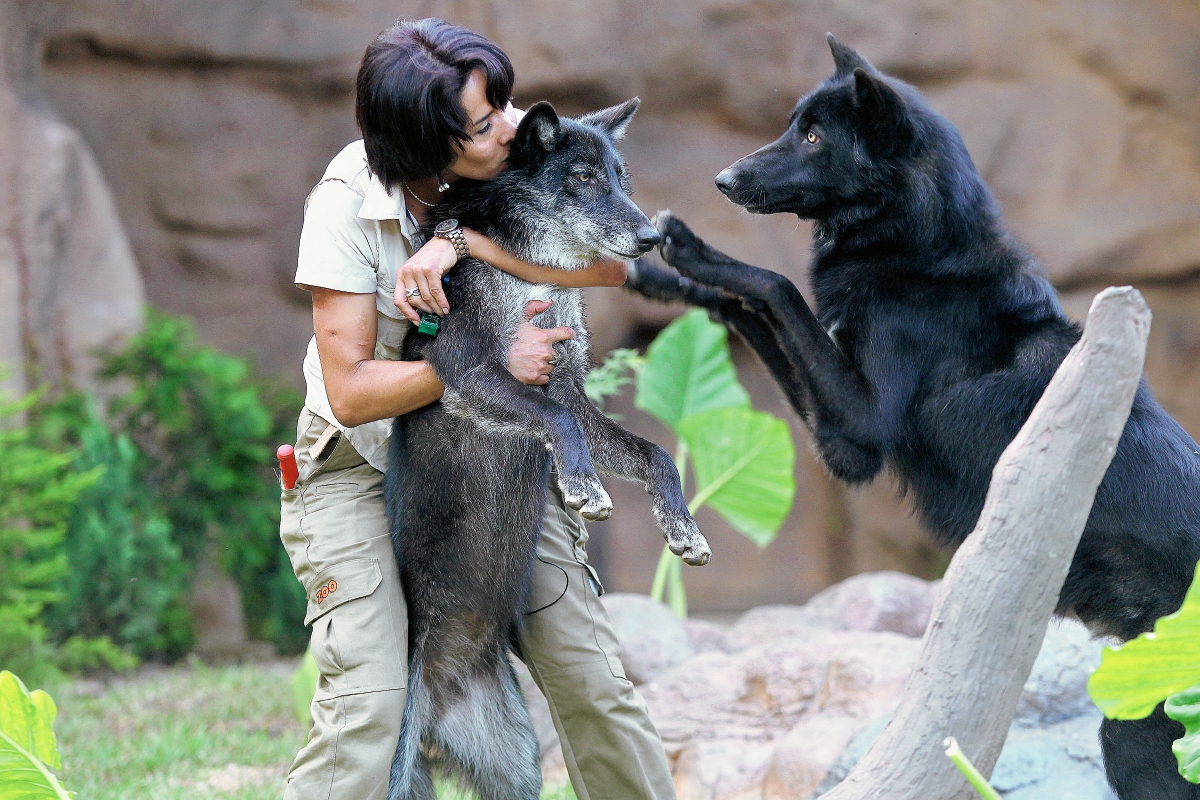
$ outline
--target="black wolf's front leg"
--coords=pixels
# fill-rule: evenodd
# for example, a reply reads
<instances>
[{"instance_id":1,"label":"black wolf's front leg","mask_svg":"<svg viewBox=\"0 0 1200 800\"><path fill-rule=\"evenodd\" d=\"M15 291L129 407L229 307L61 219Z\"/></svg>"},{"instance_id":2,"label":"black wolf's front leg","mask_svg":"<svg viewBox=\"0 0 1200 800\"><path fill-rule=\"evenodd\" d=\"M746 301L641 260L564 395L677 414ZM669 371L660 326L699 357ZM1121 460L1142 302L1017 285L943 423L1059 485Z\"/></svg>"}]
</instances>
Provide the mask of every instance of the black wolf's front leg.
<instances>
[{"instance_id":1,"label":"black wolf's front leg","mask_svg":"<svg viewBox=\"0 0 1200 800\"><path fill-rule=\"evenodd\" d=\"M685 277L654 265L643 258L630 265L625 287L652 299L664 302L682 302L708 311L712 319L733 331L756 353L780 386L796 413L811 427L812 401L806 380L797 370L793 359L781 349L774 332L772 316L768 310L752 307L737 297L719 289L701 285Z\"/></svg>"},{"instance_id":2,"label":"black wolf's front leg","mask_svg":"<svg viewBox=\"0 0 1200 800\"><path fill-rule=\"evenodd\" d=\"M711 557L711 549L689 513L683 495L679 475L671 458L662 448L631 433L601 413L587 398L580 381L563 380L551 383L551 394L573 413L583 427L591 455L602 470L626 479L641 481L652 496L654 516L671 550L691 566L705 565Z\"/></svg>"},{"instance_id":3,"label":"black wolf's front leg","mask_svg":"<svg viewBox=\"0 0 1200 800\"><path fill-rule=\"evenodd\" d=\"M872 479L882 467L886 434L882 429L878 404L867 379L833 342L797 288L782 275L737 261L705 244L684 223L668 212L659 212L654 221L663 238L660 250L664 259L686 277L698 283L717 288L738 298L745 306L759 311L776 344L760 357L784 355L807 394L811 415L809 419L825 464L836 476L853 483ZM771 370L778 380L783 370ZM789 396L803 394L789 390Z\"/></svg>"},{"instance_id":4,"label":"black wolf's front leg","mask_svg":"<svg viewBox=\"0 0 1200 800\"><path fill-rule=\"evenodd\" d=\"M441 401L449 412L469 419L484 428L500 433L533 436L546 444L556 462L559 486L567 504L589 520L606 520L612 511L612 502L595 472L588 449L584 432L572 411L546 394L517 380L508 370L497 364L485 363L476 366L461 375L452 387L448 385Z\"/></svg>"}]
</instances>

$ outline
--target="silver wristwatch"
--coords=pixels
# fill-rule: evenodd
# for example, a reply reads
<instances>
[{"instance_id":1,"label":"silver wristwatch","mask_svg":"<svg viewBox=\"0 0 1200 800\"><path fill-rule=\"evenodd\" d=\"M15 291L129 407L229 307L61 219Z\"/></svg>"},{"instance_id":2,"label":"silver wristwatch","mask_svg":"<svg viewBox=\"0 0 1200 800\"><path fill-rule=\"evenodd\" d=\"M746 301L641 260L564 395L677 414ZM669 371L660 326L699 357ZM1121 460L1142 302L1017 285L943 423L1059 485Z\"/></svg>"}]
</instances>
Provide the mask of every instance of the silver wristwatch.
<instances>
[{"instance_id":1,"label":"silver wristwatch","mask_svg":"<svg viewBox=\"0 0 1200 800\"><path fill-rule=\"evenodd\" d=\"M470 250L462 229L456 219L446 219L438 224L434 230L434 235L450 241L454 247L458 261L470 256Z\"/></svg>"}]
</instances>

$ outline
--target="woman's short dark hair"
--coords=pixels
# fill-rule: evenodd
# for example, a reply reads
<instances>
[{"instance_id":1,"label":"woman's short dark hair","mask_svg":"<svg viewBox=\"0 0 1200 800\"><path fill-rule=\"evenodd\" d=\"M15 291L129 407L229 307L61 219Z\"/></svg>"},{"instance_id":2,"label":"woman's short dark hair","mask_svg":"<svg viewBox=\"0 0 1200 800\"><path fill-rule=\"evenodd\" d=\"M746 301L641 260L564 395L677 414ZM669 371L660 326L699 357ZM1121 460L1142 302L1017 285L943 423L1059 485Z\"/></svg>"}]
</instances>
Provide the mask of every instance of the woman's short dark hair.
<instances>
[{"instance_id":1,"label":"woman's short dark hair","mask_svg":"<svg viewBox=\"0 0 1200 800\"><path fill-rule=\"evenodd\" d=\"M510 60L498 46L477 33L435 18L401 21L379 35L367 48L357 76L356 120L363 136L369 169L391 191L401 181L438 176L455 158L463 142L469 141L468 121L460 103L461 92L471 73L478 68L485 74L487 101L495 108L504 108L511 98L515 75Z\"/></svg>"}]
</instances>

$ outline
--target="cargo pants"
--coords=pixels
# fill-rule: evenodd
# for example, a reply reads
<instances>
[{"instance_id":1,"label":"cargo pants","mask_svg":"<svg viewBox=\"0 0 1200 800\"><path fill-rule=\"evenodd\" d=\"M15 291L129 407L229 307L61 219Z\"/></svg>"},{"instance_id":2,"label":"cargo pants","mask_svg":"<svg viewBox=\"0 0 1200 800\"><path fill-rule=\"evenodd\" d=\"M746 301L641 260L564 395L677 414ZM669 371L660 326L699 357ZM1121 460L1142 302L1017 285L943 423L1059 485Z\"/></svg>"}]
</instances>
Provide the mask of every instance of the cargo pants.
<instances>
[{"instance_id":1,"label":"cargo pants","mask_svg":"<svg viewBox=\"0 0 1200 800\"><path fill-rule=\"evenodd\" d=\"M283 491L281 538L309 600L304 623L312 625L311 647L321 675L312 705L313 726L288 775L285 800L384 800L391 762L399 736L407 678L407 629L405 604L390 540L382 494L383 474L369 465L341 436L314 460L309 451L328 425L306 409L300 416L296 449L301 475L295 489ZM598 595L603 591L586 557L587 532L578 513L567 509L552 482L537 550L527 614L518 641L523 659L548 702L578 800L667 800L676 796L662 744L641 699L625 676L615 633Z\"/></svg>"}]
</instances>

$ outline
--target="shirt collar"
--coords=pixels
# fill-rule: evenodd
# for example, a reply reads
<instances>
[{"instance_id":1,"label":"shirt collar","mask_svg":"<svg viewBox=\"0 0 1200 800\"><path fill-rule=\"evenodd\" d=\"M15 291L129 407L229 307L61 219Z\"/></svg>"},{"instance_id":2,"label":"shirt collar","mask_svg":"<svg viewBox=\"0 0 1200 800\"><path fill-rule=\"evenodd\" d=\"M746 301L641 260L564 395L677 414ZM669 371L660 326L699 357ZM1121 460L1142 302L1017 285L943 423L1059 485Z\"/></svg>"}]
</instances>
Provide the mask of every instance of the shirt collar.
<instances>
[{"instance_id":1,"label":"shirt collar","mask_svg":"<svg viewBox=\"0 0 1200 800\"><path fill-rule=\"evenodd\" d=\"M401 233L412 242L418 230L412 215L407 211L402 189L393 193L388 191L375 175L370 175L367 190L361 207L357 215L360 218L374 220L399 220Z\"/></svg>"}]
</instances>

